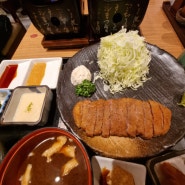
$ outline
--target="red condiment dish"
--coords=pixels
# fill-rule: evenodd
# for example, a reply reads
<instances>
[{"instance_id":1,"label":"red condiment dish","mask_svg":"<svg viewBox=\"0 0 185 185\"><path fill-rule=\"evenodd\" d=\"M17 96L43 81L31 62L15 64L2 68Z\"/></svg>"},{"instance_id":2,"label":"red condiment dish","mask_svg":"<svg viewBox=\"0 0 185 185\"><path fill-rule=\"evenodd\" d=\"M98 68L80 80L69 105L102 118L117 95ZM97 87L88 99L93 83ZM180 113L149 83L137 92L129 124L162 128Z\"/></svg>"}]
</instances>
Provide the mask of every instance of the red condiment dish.
<instances>
[{"instance_id":1,"label":"red condiment dish","mask_svg":"<svg viewBox=\"0 0 185 185\"><path fill-rule=\"evenodd\" d=\"M35 157L38 153L34 152L36 147L36 149L43 148L43 143L53 138L60 136L64 136L68 139L67 142L69 141L67 147L71 141L75 146L75 154L76 158L79 163L75 170L71 169L75 171L68 173L69 176L73 174L74 175L67 179L72 179L70 184L66 182L66 185L74 185L80 181L80 178L85 178L85 181L81 180L85 184L81 183L81 185L92 185L93 183L91 164L88 154L85 148L79 139L69 132L63 129L59 128L42 128L32 132L25 136L14 145L8 152L0 165L0 185L21 185L21 178L20 174L21 168L22 170L26 163L25 161L31 156ZM62 176L61 181L53 183L59 185L64 184L66 176ZM46 184L49 178L47 175L44 180ZM37 163L41 169L42 164L37 161ZM29 185L31 185L34 180L30 179ZM54 160L54 155L60 155L55 153L53 156L53 162ZM59 179L58 176L53 179ZM43 173L47 170L43 169ZM34 153L35 156L30 154ZM51 146L51 144L47 146ZM32 165L34 165L34 161ZM33 175L34 173L30 174Z\"/></svg>"},{"instance_id":2,"label":"red condiment dish","mask_svg":"<svg viewBox=\"0 0 185 185\"><path fill-rule=\"evenodd\" d=\"M0 79L0 88L8 88L8 87L11 82L16 76L17 68L18 68L18 64L16 64L12 65L14 64L6 66L5 70L2 75Z\"/></svg>"}]
</instances>

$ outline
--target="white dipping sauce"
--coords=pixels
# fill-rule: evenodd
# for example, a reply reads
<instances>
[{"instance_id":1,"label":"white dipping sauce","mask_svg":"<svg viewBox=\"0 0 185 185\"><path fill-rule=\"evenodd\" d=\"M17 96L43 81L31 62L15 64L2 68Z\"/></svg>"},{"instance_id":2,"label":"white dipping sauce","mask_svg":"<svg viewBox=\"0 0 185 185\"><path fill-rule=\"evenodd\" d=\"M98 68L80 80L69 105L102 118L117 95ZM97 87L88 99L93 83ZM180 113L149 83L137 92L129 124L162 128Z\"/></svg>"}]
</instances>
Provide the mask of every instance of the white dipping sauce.
<instances>
[{"instance_id":1,"label":"white dipping sauce","mask_svg":"<svg viewBox=\"0 0 185 185\"><path fill-rule=\"evenodd\" d=\"M77 67L72 71L71 76L71 83L75 86L82 83L84 79L91 81L91 73L88 68L87 68L83 65L81 65Z\"/></svg>"},{"instance_id":2,"label":"white dipping sauce","mask_svg":"<svg viewBox=\"0 0 185 185\"><path fill-rule=\"evenodd\" d=\"M39 120L43 104L45 96L45 93L26 93L21 96L21 97L13 118L13 121L16 122L35 122Z\"/></svg>"}]
</instances>

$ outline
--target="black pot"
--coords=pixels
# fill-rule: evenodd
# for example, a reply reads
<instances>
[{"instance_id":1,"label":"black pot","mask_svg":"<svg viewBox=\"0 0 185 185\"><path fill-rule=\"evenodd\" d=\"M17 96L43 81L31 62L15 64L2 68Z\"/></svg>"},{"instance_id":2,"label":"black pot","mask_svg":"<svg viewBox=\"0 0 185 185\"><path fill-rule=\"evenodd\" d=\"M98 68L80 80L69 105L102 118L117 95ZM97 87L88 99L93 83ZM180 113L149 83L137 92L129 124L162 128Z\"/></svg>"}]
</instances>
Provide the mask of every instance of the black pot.
<instances>
[{"instance_id":1,"label":"black pot","mask_svg":"<svg viewBox=\"0 0 185 185\"><path fill-rule=\"evenodd\" d=\"M146 12L148 6L149 0L88 0L89 12L90 23L90 27L94 36L95 37L100 38L101 36L105 36L119 31L122 27L124 27L128 30L137 30L142 21Z\"/></svg>"},{"instance_id":2,"label":"black pot","mask_svg":"<svg viewBox=\"0 0 185 185\"><path fill-rule=\"evenodd\" d=\"M22 0L23 7L26 11L31 20L34 25L43 35L47 37L60 38L64 37L65 38L78 37L83 34L81 33L83 32L82 27L82 22L80 10L80 2L77 0Z\"/></svg>"},{"instance_id":3,"label":"black pot","mask_svg":"<svg viewBox=\"0 0 185 185\"><path fill-rule=\"evenodd\" d=\"M81 13L80 0L22 0L23 6L35 27L47 38L73 38L80 37L89 36L90 40L97 40L103 36L109 35L118 31L124 26L127 30L137 30L142 21L148 6L149 0L88 0L89 15L84 17Z\"/></svg>"}]
</instances>

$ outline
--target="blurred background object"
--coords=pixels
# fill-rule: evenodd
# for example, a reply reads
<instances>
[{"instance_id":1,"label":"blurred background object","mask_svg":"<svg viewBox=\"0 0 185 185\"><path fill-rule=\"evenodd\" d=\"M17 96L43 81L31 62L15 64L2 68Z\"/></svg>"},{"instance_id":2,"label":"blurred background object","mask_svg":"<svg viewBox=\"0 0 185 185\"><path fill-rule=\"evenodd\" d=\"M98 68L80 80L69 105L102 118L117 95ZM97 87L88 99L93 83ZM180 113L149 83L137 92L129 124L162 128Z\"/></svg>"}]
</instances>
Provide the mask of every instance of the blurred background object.
<instances>
[{"instance_id":1,"label":"blurred background object","mask_svg":"<svg viewBox=\"0 0 185 185\"><path fill-rule=\"evenodd\" d=\"M11 0L1 1L0 2L0 7L5 13L3 16L1 12L1 35L2 37L3 35L2 31L4 34L8 33L8 37L4 43L0 50L0 61L4 59L10 59L14 53L23 37L26 31L26 30L24 26L19 18L18 14L17 16L17 11L20 6L18 1ZM5 23L5 19L6 17L6 21ZM5 26L10 25L7 27Z\"/></svg>"},{"instance_id":2,"label":"blurred background object","mask_svg":"<svg viewBox=\"0 0 185 185\"><path fill-rule=\"evenodd\" d=\"M101 37L117 32L124 27L128 30L134 30L138 29L145 15L148 6L149 0L142 0L144 1L136 0L93 0L70 0L72 1L64 0L22 0L22 4L23 8L27 13L35 27L43 34L44 38L42 42L43 46L50 49L63 48L69 48L82 47L98 41Z\"/></svg>"},{"instance_id":3,"label":"blurred background object","mask_svg":"<svg viewBox=\"0 0 185 185\"><path fill-rule=\"evenodd\" d=\"M185 5L185 1L183 0L174 0L173 4L171 4L171 9L170 9L173 14L175 15L178 10L184 5Z\"/></svg>"},{"instance_id":4,"label":"blurred background object","mask_svg":"<svg viewBox=\"0 0 185 185\"><path fill-rule=\"evenodd\" d=\"M105 36L119 31L122 27L126 28L128 30L134 30L138 29L143 19L146 12L148 6L149 0L142 0L144 1L136 0L121 0L117 1L113 0L89 0L88 3L89 3L89 7L90 29L92 29L92 32L95 38L100 38L101 36Z\"/></svg>"},{"instance_id":5,"label":"blurred background object","mask_svg":"<svg viewBox=\"0 0 185 185\"><path fill-rule=\"evenodd\" d=\"M0 165L5 155L5 150L1 142L0 143Z\"/></svg>"},{"instance_id":6,"label":"blurred background object","mask_svg":"<svg viewBox=\"0 0 185 185\"><path fill-rule=\"evenodd\" d=\"M39 0L41 1L35 0L22 0L22 5L26 11L32 22L37 29L46 37L53 38L53 39L64 38L68 38L81 37L83 34L82 17L80 13L80 1L78 0Z\"/></svg>"},{"instance_id":7,"label":"blurred background object","mask_svg":"<svg viewBox=\"0 0 185 185\"><path fill-rule=\"evenodd\" d=\"M185 6L183 6L183 7L177 10L176 15L176 20L180 25L185 26Z\"/></svg>"}]
</instances>

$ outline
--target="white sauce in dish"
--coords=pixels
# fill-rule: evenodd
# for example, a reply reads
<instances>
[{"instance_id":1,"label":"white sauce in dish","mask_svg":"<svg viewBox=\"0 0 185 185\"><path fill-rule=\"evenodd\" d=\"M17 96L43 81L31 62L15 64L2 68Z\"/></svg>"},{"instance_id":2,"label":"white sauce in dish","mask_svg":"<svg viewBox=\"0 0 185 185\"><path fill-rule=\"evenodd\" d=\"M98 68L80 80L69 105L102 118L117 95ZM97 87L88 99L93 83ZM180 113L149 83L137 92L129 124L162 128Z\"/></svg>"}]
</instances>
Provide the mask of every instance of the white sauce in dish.
<instances>
[{"instance_id":1,"label":"white sauce in dish","mask_svg":"<svg viewBox=\"0 0 185 185\"><path fill-rule=\"evenodd\" d=\"M34 122L38 121L40 117L43 104L45 96L45 93L26 93L21 96L21 97L13 118L13 121L16 122Z\"/></svg>"},{"instance_id":2,"label":"white sauce in dish","mask_svg":"<svg viewBox=\"0 0 185 185\"><path fill-rule=\"evenodd\" d=\"M72 71L71 76L71 83L75 86L82 83L84 79L91 81L91 73L88 68L87 68L83 65L81 65L77 67Z\"/></svg>"}]
</instances>

